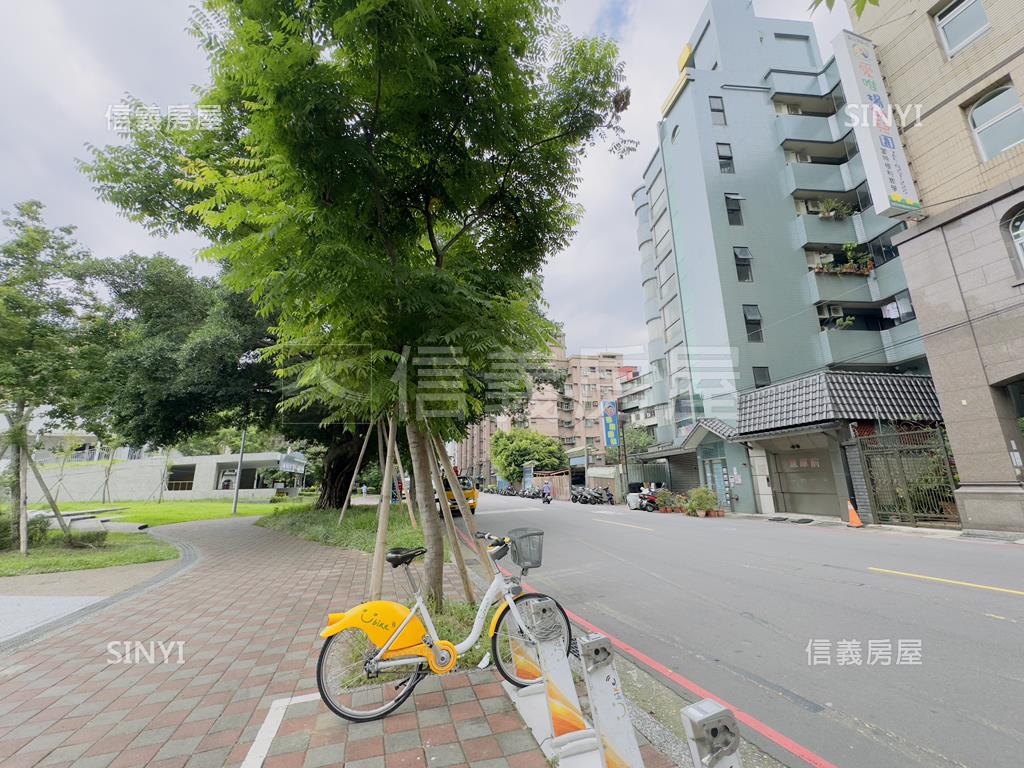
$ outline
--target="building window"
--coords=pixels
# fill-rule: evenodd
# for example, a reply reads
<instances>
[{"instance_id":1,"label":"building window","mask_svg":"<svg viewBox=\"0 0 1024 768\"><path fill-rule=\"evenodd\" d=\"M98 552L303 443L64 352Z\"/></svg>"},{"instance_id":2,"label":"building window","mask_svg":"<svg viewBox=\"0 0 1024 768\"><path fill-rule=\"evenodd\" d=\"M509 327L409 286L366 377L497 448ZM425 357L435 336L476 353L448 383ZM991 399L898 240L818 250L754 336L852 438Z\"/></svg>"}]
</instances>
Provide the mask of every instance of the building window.
<instances>
[{"instance_id":1,"label":"building window","mask_svg":"<svg viewBox=\"0 0 1024 768\"><path fill-rule=\"evenodd\" d=\"M900 324L916 319L916 314L912 304L911 297L909 291L903 290L894 295L894 300L897 306L898 316L897 318Z\"/></svg>"},{"instance_id":2,"label":"building window","mask_svg":"<svg viewBox=\"0 0 1024 768\"><path fill-rule=\"evenodd\" d=\"M725 126L727 124L723 97L710 96L709 101L711 113L712 124Z\"/></svg>"},{"instance_id":3,"label":"building window","mask_svg":"<svg viewBox=\"0 0 1024 768\"><path fill-rule=\"evenodd\" d=\"M757 305L742 305L743 313L748 341L753 342L763 342L762 317Z\"/></svg>"},{"instance_id":4,"label":"building window","mask_svg":"<svg viewBox=\"0 0 1024 768\"><path fill-rule=\"evenodd\" d=\"M737 194L725 193L725 202L729 225L743 225L743 220L741 202L744 198Z\"/></svg>"},{"instance_id":5,"label":"building window","mask_svg":"<svg viewBox=\"0 0 1024 768\"><path fill-rule=\"evenodd\" d=\"M1015 250L1021 272L1024 272L1024 210L1015 216L1010 222L1009 226L1009 230Z\"/></svg>"},{"instance_id":6,"label":"building window","mask_svg":"<svg viewBox=\"0 0 1024 768\"><path fill-rule=\"evenodd\" d=\"M990 25L981 0L955 0L935 15L935 22L947 54L952 56L986 31Z\"/></svg>"},{"instance_id":7,"label":"building window","mask_svg":"<svg viewBox=\"0 0 1024 768\"><path fill-rule=\"evenodd\" d=\"M752 256L749 247L742 246L733 248L735 262L738 282L753 282L752 263Z\"/></svg>"},{"instance_id":8,"label":"building window","mask_svg":"<svg viewBox=\"0 0 1024 768\"><path fill-rule=\"evenodd\" d=\"M717 143L716 145L720 168L721 173L731 174L735 173L733 157L731 145L727 143Z\"/></svg>"},{"instance_id":9,"label":"building window","mask_svg":"<svg viewBox=\"0 0 1024 768\"><path fill-rule=\"evenodd\" d=\"M752 368L753 374L754 384L756 388L761 388L771 384L770 372L768 367L758 367L756 366Z\"/></svg>"},{"instance_id":10,"label":"building window","mask_svg":"<svg viewBox=\"0 0 1024 768\"><path fill-rule=\"evenodd\" d=\"M564 446L574 446L577 440L573 437L561 437L561 441Z\"/></svg>"},{"instance_id":11,"label":"building window","mask_svg":"<svg viewBox=\"0 0 1024 768\"><path fill-rule=\"evenodd\" d=\"M1024 111L1016 90L1011 86L1005 86L979 99L970 110L969 118L984 159L988 160L1002 152L1024 141Z\"/></svg>"}]
</instances>

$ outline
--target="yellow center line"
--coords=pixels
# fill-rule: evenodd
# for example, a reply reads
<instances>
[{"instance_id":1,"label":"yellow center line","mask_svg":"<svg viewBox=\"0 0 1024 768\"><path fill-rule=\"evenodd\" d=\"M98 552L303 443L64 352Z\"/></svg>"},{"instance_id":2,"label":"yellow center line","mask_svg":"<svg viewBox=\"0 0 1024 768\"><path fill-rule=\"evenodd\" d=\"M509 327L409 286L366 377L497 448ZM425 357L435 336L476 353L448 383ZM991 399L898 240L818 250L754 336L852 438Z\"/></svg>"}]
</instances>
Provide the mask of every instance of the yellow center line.
<instances>
[{"instance_id":1,"label":"yellow center line","mask_svg":"<svg viewBox=\"0 0 1024 768\"><path fill-rule=\"evenodd\" d=\"M592 518L594 521L609 524L616 525L624 527L628 527L651 532L654 532L654 529L649 528L631 524L623 523L607 520L600 518Z\"/></svg>"},{"instance_id":2,"label":"yellow center line","mask_svg":"<svg viewBox=\"0 0 1024 768\"><path fill-rule=\"evenodd\" d=\"M942 578L907 572L874 567L869 567L868 570L873 572L908 577L926 581L930 581L985 590L1015 595L1024 597L1024 591L969 582Z\"/></svg>"}]
</instances>

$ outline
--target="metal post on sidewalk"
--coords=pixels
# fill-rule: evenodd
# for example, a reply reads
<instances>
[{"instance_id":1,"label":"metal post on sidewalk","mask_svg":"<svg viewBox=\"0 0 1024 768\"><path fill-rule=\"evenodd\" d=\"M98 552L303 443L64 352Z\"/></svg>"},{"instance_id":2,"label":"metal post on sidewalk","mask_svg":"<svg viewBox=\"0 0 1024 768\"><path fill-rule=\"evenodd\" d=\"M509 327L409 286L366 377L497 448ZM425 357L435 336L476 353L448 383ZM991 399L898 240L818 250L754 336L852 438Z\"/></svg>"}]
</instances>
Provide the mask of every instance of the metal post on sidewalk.
<instances>
[{"instance_id":1,"label":"metal post on sidewalk","mask_svg":"<svg viewBox=\"0 0 1024 768\"><path fill-rule=\"evenodd\" d=\"M576 638L589 702L593 726L599 737L598 741L605 768L616 766L644 766L628 709L628 702L622 690L614 664L612 642L601 634L590 634Z\"/></svg>"},{"instance_id":2,"label":"metal post on sidewalk","mask_svg":"<svg viewBox=\"0 0 1024 768\"><path fill-rule=\"evenodd\" d=\"M536 650L542 671L552 738L549 743L560 768L595 768L603 763L597 734L584 719L577 694L570 665L566 655L560 614L553 600L544 598L530 601L524 606L530 630L537 642Z\"/></svg>"},{"instance_id":3,"label":"metal post on sidewalk","mask_svg":"<svg viewBox=\"0 0 1024 768\"><path fill-rule=\"evenodd\" d=\"M739 750L740 738L736 717L731 710L711 699L705 699L682 709L682 719L694 766L705 768L742 768Z\"/></svg>"}]
</instances>

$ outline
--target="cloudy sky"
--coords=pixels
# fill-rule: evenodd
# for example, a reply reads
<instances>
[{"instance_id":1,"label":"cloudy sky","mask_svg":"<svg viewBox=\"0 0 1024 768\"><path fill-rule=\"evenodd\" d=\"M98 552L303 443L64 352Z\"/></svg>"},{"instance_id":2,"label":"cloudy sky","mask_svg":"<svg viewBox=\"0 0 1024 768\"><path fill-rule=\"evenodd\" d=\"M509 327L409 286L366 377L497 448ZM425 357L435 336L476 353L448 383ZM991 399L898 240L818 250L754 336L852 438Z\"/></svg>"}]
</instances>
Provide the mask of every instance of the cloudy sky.
<instances>
[{"instance_id":1,"label":"cloudy sky","mask_svg":"<svg viewBox=\"0 0 1024 768\"><path fill-rule=\"evenodd\" d=\"M80 239L98 256L115 256L134 250L141 253L164 252L206 274L212 269L194 258L201 241L185 236L168 239L151 238L142 228L118 217L112 207L96 200L90 186L76 169L75 160L86 156L86 143L101 145L117 140L107 127L107 109L127 92L163 107L194 103L193 84L206 82L205 60L184 30L194 0L23 0L5 3L0 11L0 71L5 72L0 127L0 207L7 209L16 201L35 197L47 204L50 223L77 225ZM564 324L570 351L604 349L626 350L641 359L644 339L634 226L630 197L653 150L658 107L676 79L675 61L703 7L705 0L564 0L562 18L576 34L605 34L619 41L633 100L623 122L628 134L640 142L639 150L623 161L597 147L584 162L580 201L587 211L572 245L553 259L544 273L551 316ZM808 19L808 0L753 0L758 15ZM847 22L844 7L832 12L818 11L813 18L822 40L829 41Z\"/></svg>"}]
</instances>

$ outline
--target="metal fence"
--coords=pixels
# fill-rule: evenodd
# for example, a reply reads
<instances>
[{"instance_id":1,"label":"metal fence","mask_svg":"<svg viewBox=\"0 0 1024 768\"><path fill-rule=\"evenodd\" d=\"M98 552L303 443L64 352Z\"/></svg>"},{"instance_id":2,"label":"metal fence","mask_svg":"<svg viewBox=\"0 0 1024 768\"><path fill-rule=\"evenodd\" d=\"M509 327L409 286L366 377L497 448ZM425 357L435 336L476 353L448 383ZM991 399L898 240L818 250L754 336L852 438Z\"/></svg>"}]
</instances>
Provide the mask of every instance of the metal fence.
<instances>
[{"instance_id":1,"label":"metal fence","mask_svg":"<svg viewBox=\"0 0 1024 768\"><path fill-rule=\"evenodd\" d=\"M857 439L872 510L877 522L915 526L960 527L960 519L954 496L956 472L944 432L938 429L912 431L863 436Z\"/></svg>"}]
</instances>

